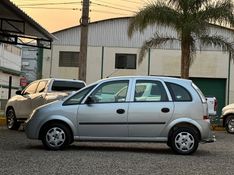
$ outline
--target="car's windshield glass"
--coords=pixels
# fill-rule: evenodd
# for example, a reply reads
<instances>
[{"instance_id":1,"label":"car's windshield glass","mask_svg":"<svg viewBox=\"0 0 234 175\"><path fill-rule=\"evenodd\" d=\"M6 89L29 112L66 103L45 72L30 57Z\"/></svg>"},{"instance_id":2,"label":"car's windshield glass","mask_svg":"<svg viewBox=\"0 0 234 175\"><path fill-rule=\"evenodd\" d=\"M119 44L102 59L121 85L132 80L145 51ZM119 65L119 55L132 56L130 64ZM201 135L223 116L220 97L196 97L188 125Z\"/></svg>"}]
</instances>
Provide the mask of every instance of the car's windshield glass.
<instances>
[{"instance_id":1,"label":"car's windshield glass","mask_svg":"<svg viewBox=\"0 0 234 175\"><path fill-rule=\"evenodd\" d=\"M86 88L83 89L69 98L69 99L64 102L64 105L71 105L80 104L83 99L96 85L91 85L93 86L90 86Z\"/></svg>"}]
</instances>

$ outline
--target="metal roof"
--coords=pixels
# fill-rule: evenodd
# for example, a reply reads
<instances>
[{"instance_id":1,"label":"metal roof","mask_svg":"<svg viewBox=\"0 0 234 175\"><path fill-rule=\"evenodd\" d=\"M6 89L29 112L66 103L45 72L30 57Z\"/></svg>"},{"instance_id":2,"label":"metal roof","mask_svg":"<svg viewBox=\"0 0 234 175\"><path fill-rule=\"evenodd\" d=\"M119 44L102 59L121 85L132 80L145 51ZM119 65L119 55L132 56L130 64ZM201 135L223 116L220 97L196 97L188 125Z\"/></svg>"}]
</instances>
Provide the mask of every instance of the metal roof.
<instances>
[{"instance_id":1,"label":"metal roof","mask_svg":"<svg viewBox=\"0 0 234 175\"><path fill-rule=\"evenodd\" d=\"M51 42L56 38L51 34L39 24L30 17L10 1L8 0L1 0L0 5L0 42L4 42L12 44L17 44L35 46L35 42L36 42L37 43L36 47L50 48ZM34 41L34 43L33 44L28 41Z\"/></svg>"}]
</instances>

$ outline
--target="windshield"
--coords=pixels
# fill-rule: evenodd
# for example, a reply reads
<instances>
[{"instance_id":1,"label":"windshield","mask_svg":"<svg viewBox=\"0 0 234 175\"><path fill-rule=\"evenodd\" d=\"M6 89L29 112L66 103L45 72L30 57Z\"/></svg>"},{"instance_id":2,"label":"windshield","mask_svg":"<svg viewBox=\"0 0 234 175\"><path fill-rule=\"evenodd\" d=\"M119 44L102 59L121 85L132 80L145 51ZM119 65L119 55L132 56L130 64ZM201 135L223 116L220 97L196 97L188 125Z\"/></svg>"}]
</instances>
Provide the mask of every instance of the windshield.
<instances>
[{"instance_id":1,"label":"windshield","mask_svg":"<svg viewBox=\"0 0 234 175\"><path fill-rule=\"evenodd\" d=\"M90 86L85 88L81 90L69 98L64 102L64 105L73 105L80 104L81 102L84 98L96 85L92 85Z\"/></svg>"}]
</instances>

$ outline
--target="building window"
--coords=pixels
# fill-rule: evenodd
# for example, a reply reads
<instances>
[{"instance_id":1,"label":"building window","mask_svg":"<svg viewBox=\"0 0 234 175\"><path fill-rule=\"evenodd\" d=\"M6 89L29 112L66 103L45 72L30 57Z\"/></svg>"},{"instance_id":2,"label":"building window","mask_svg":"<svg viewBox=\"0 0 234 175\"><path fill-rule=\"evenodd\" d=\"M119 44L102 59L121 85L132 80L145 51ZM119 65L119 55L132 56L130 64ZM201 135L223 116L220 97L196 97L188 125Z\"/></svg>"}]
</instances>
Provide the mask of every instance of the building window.
<instances>
[{"instance_id":1,"label":"building window","mask_svg":"<svg viewBox=\"0 0 234 175\"><path fill-rule=\"evenodd\" d=\"M118 69L136 69L136 59L137 55L135 54L116 54L115 57L115 68Z\"/></svg>"},{"instance_id":2,"label":"building window","mask_svg":"<svg viewBox=\"0 0 234 175\"><path fill-rule=\"evenodd\" d=\"M59 67L78 67L79 52L62 51L61 51L59 53Z\"/></svg>"}]
</instances>

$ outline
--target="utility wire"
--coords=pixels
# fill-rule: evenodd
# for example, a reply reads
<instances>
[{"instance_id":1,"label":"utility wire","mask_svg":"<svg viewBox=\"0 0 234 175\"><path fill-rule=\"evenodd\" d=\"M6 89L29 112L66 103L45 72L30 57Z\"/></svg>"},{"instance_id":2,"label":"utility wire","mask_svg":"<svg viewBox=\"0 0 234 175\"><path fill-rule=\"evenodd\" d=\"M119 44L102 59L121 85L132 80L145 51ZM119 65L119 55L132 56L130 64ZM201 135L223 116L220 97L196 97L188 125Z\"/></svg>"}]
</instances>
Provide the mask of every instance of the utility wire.
<instances>
[{"instance_id":1,"label":"utility wire","mask_svg":"<svg viewBox=\"0 0 234 175\"><path fill-rule=\"evenodd\" d=\"M19 4L18 6L22 7L25 6L38 6L43 5L41 6L48 5L57 5L64 4L62 5L69 4L81 4L81 2L63 2L61 3L40 3L26 4Z\"/></svg>"},{"instance_id":2,"label":"utility wire","mask_svg":"<svg viewBox=\"0 0 234 175\"><path fill-rule=\"evenodd\" d=\"M117 7L129 9L129 7L120 5L118 4L107 2L102 0L98 0L98 2L107 3L105 4L112 5L117 6ZM105 5L104 3L103 5Z\"/></svg>"},{"instance_id":3,"label":"utility wire","mask_svg":"<svg viewBox=\"0 0 234 175\"><path fill-rule=\"evenodd\" d=\"M119 0L121 1L128 2L136 4L141 4L143 3L139 2L128 0Z\"/></svg>"},{"instance_id":4,"label":"utility wire","mask_svg":"<svg viewBox=\"0 0 234 175\"><path fill-rule=\"evenodd\" d=\"M62 8L58 7L42 7L36 6L38 7L32 6L25 6L21 8L23 8L37 9L48 9L61 10L82 10L78 8L72 8L60 7Z\"/></svg>"},{"instance_id":5,"label":"utility wire","mask_svg":"<svg viewBox=\"0 0 234 175\"><path fill-rule=\"evenodd\" d=\"M127 11L130 12L135 13L135 11L125 9L112 6L108 5L106 5L98 3L93 2L90 4L92 4L104 7L115 9L123 11Z\"/></svg>"}]
</instances>

